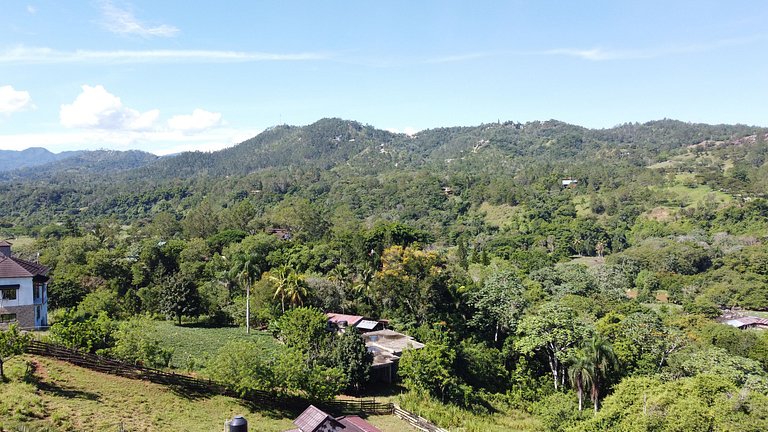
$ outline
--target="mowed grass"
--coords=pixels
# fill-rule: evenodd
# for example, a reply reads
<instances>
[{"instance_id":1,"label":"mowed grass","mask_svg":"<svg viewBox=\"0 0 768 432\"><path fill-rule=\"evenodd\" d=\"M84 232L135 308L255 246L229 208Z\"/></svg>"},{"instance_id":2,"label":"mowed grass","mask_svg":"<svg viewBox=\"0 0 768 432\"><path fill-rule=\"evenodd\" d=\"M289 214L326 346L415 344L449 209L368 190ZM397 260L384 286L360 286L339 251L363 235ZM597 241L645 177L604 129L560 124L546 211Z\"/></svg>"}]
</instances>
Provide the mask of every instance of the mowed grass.
<instances>
[{"instance_id":1,"label":"mowed grass","mask_svg":"<svg viewBox=\"0 0 768 432\"><path fill-rule=\"evenodd\" d=\"M188 325L178 326L169 321L157 321L155 328L155 334L162 343L164 347L173 350L173 355L171 361L171 367L182 370L196 371L204 368L209 359L216 355L222 347L231 341L250 341L269 351L279 349L280 343L269 332L252 330L250 335L246 334L245 329L237 327L221 327L211 328Z\"/></svg>"},{"instance_id":2,"label":"mowed grass","mask_svg":"<svg viewBox=\"0 0 768 432\"><path fill-rule=\"evenodd\" d=\"M494 205L487 202L483 202L478 209L485 214L484 219L489 226L502 227L511 224L519 210L507 204Z\"/></svg>"},{"instance_id":3,"label":"mowed grass","mask_svg":"<svg viewBox=\"0 0 768 432\"><path fill-rule=\"evenodd\" d=\"M223 430L224 422L236 415L242 415L249 421L250 431L281 431L294 428L292 421L300 412L276 408L256 407L236 399L220 396L190 395L162 385L103 374L44 357L23 356L12 359L7 365L11 382L0 385L0 430L15 430L23 425L34 431L117 431L121 424L126 432L173 431L206 432ZM367 420L385 432L408 431L410 426L393 416L369 416ZM31 383L19 382L27 363L34 365Z\"/></svg>"}]
</instances>

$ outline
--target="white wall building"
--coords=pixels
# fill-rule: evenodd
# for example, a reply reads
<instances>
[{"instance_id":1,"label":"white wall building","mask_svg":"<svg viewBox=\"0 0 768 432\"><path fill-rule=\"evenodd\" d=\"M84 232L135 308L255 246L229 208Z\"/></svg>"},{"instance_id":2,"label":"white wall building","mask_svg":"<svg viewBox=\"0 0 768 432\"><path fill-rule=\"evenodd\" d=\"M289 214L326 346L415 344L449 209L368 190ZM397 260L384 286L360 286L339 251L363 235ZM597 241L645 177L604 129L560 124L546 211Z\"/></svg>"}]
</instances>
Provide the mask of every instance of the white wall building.
<instances>
[{"instance_id":1,"label":"white wall building","mask_svg":"<svg viewBox=\"0 0 768 432\"><path fill-rule=\"evenodd\" d=\"M43 265L13 257L11 253L11 244L5 241L0 241L0 326L5 327L10 323L17 322L23 329L34 329L47 326L47 303L48 298L47 289L49 269Z\"/></svg>"}]
</instances>

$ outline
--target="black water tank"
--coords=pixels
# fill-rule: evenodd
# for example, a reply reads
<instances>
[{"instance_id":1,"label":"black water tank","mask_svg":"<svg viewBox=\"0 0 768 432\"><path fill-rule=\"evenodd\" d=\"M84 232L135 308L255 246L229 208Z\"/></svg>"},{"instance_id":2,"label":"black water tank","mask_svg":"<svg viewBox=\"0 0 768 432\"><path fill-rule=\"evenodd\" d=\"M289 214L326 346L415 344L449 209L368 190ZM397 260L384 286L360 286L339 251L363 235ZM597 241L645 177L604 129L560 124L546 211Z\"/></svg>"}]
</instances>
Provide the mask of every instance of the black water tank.
<instances>
[{"instance_id":1,"label":"black water tank","mask_svg":"<svg viewBox=\"0 0 768 432\"><path fill-rule=\"evenodd\" d=\"M229 432L248 432L248 425L247 421L244 417L240 416L236 416L230 421Z\"/></svg>"}]
</instances>

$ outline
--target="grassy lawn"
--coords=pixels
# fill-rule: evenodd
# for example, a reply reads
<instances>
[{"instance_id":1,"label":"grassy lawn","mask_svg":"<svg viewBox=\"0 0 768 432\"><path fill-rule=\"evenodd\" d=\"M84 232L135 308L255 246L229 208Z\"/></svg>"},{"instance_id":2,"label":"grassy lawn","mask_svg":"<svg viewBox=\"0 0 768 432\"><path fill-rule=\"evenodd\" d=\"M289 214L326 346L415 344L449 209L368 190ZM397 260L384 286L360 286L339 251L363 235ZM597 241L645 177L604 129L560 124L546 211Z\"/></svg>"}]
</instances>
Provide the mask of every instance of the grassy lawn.
<instances>
[{"instance_id":1,"label":"grassy lawn","mask_svg":"<svg viewBox=\"0 0 768 432\"><path fill-rule=\"evenodd\" d=\"M539 419L523 411L504 406L498 406L491 404L496 411L492 414L483 414L460 408L454 405L444 404L430 398L424 398L412 393L405 393L400 398L400 403L402 407L428 419L435 424L450 431L474 432L541 431L546 429Z\"/></svg>"},{"instance_id":2,"label":"grassy lawn","mask_svg":"<svg viewBox=\"0 0 768 432\"><path fill-rule=\"evenodd\" d=\"M203 368L208 360L212 357L225 345L230 341L250 341L267 350L273 350L279 348L279 342L268 332L252 330L250 335L245 334L245 328L233 327L219 327L215 328L197 327L193 325L186 325L178 326L169 321L157 321L156 326L156 336L161 340L165 347L173 350L173 356L171 362L172 367L183 370L199 370Z\"/></svg>"},{"instance_id":3,"label":"grassy lawn","mask_svg":"<svg viewBox=\"0 0 768 432\"><path fill-rule=\"evenodd\" d=\"M577 216L582 217L587 217L592 215L591 205L591 201L590 197L582 195L583 196L577 196L573 198L573 202L576 209Z\"/></svg>"},{"instance_id":4,"label":"grassy lawn","mask_svg":"<svg viewBox=\"0 0 768 432\"><path fill-rule=\"evenodd\" d=\"M744 316L752 316L762 318L768 318L768 311L761 311L747 310L742 311L742 312Z\"/></svg>"},{"instance_id":5,"label":"grassy lawn","mask_svg":"<svg viewBox=\"0 0 768 432\"><path fill-rule=\"evenodd\" d=\"M514 219L517 212L516 208L506 204L494 205L484 201L478 209L485 214L485 220L488 225L498 227L503 227L510 224Z\"/></svg>"},{"instance_id":6,"label":"grassy lawn","mask_svg":"<svg viewBox=\"0 0 768 432\"><path fill-rule=\"evenodd\" d=\"M254 407L236 399L226 397L183 394L161 385L98 373L48 358L26 356L9 360L6 371L12 382L0 384L0 430L15 430L22 424L35 431L117 431L120 423L128 432L172 430L176 431L205 432L223 430L224 421L236 415L243 415L249 422L251 431L281 431L293 428L292 420L300 413L294 411ZM386 432L407 431L410 426L393 416L371 416L367 420ZM34 365L33 377L29 384L21 381L27 363Z\"/></svg>"}]
</instances>

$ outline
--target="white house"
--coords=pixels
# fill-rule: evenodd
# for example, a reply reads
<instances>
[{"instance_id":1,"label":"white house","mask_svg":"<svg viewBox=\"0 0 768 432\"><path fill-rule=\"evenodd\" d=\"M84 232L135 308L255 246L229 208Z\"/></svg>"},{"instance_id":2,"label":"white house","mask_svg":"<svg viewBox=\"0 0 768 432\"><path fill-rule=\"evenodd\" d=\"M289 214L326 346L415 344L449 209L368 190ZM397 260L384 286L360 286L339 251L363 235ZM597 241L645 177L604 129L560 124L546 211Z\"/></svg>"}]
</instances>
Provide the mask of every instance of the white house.
<instances>
[{"instance_id":1,"label":"white house","mask_svg":"<svg viewBox=\"0 0 768 432\"><path fill-rule=\"evenodd\" d=\"M48 268L40 264L13 257L11 253L11 244L5 241L0 241L0 326L4 327L13 322L17 322L21 328L30 329L47 326L47 299Z\"/></svg>"}]
</instances>

